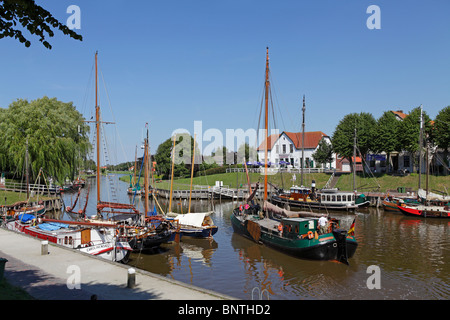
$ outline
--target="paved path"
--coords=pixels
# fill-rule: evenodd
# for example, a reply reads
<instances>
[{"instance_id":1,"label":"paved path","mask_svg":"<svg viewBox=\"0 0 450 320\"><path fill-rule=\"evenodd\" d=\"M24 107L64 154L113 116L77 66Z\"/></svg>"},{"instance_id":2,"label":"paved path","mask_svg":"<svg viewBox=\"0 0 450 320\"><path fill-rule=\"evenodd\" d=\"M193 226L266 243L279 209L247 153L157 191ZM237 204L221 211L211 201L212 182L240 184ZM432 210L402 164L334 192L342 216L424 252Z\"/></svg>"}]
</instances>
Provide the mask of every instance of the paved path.
<instances>
[{"instance_id":1,"label":"paved path","mask_svg":"<svg viewBox=\"0 0 450 320\"><path fill-rule=\"evenodd\" d=\"M99 300L146 300L150 299L179 300L204 300L233 299L231 297L210 291L144 271L136 269L136 286L132 289L127 287L128 266L118 263L109 262L104 259L91 256L72 249L65 248L49 243L49 255L41 255L41 240L12 231L0 228L0 256L7 259L4 277L13 285L22 287L34 297L40 300L89 300L95 294ZM67 283L72 284L74 280L79 269L80 289L69 289Z\"/></svg>"}]
</instances>

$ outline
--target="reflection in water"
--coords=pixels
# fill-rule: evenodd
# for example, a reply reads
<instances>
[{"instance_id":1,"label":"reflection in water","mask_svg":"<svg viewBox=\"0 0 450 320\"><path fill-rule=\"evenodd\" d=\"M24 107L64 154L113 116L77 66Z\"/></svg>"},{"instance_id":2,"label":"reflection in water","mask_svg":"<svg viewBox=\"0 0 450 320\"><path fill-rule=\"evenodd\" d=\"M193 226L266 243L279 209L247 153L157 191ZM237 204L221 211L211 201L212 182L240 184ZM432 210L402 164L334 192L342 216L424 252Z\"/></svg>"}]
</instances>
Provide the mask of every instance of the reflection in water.
<instances>
[{"instance_id":1,"label":"reflection in water","mask_svg":"<svg viewBox=\"0 0 450 320\"><path fill-rule=\"evenodd\" d=\"M181 281L243 299L261 298L278 299L450 299L449 223L447 220L414 218L373 208L352 214L337 212L333 214L342 220L342 226L348 228L356 215L356 236L359 246L350 262L350 266L330 261L310 261L297 259L258 244L233 233L230 218L231 213L236 203L215 201L214 213L212 217L219 230L212 240L182 238L181 243L164 244L157 252L133 253L129 265ZM366 269L372 265L379 266L381 271L381 289L370 290L366 285L369 275ZM126 193L127 183L118 183L119 202L128 202L132 199ZM210 201L193 201L193 210L204 211L209 209ZM187 212L187 201L180 200L173 202L178 212ZM87 208L95 213L95 187L91 186L92 190L89 198L94 200ZM64 195L66 204L70 204L70 195ZM143 208L140 198L136 202L139 208ZM164 208L168 205L161 199L160 204Z\"/></svg>"}]
</instances>

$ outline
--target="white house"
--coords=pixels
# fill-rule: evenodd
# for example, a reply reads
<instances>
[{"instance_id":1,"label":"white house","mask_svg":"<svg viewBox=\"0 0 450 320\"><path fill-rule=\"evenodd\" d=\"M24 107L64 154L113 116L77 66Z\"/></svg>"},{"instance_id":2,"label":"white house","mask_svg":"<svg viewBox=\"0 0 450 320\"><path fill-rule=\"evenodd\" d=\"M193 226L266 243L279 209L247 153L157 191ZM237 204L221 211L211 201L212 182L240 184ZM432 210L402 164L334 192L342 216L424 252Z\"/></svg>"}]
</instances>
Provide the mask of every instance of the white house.
<instances>
[{"instance_id":1,"label":"white house","mask_svg":"<svg viewBox=\"0 0 450 320\"><path fill-rule=\"evenodd\" d=\"M276 167L284 165L284 164L291 165L296 168L300 168L302 156L302 133L296 133L283 131L281 134L273 134L268 137L268 160L271 165ZM331 138L319 130L312 132L305 132L304 147L304 155L305 163L304 168L324 167L321 165L319 166L313 159L312 155L316 150L321 140L325 140L329 144L331 144ZM265 156L266 141L264 140L257 150L259 161L264 164ZM336 157L334 154L333 161L331 164L331 168L336 168Z\"/></svg>"}]
</instances>

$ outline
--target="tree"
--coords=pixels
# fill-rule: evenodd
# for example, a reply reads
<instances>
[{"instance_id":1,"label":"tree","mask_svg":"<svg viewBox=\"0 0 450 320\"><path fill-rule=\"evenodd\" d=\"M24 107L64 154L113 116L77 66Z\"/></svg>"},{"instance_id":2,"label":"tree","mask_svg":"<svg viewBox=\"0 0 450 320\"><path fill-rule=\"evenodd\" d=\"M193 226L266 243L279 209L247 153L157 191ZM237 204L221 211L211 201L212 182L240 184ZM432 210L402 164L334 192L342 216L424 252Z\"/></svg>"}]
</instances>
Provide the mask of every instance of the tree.
<instances>
[{"instance_id":1,"label":"tree","mask_svg":"<svg viewBox=\"0 0 450 320\"><path fill-rule=\"evenodd\" d=\"M377 153L382 152L386 152L388 161L388 164L390 164L390 154L395 151L401 151L401 145L398 139L400 123L396 118L394 114L390 111L385 111L382 116L378 119L376 127L376 133L374 137L373 145L373 149L372 151Z\"/></svg>"},{"instance_id":2,"label":"tree","mask_svg":"<svg viewBox=\"0 0 450 320\"><path fill-rule=\"evenodd\" d=\"M355 130L356 128L357 146L361 153L361 157L365 157L368 152L373 149L373 141L375 134L376 121L370 113L353 113L347 115L341 120L336 128L332 138L332 143L334 151L343 157L347 158L351 164L354 151L354 142Z\"/></svg>"},{"instance_id":3,"label":"tree","mask_svg":"<svg viewBox=\"0 0 450 320\"><path fill-rule=\"evenodd\" d=\"M186 177L190 176L190 165L192 161L192 152L194 144L194 140L189 134L176 134L175 153L174 176L179 177ZM171 137L159 145L154 156L159 173L163 175L166 179L170 177L171 173L172 159L173 137ZM195 153L196 155L195 160L195 164L199 163L200 153L196 144ZM198 164L196 169L198 170Z\"/></svg>"},{"instance_id":4,"label":"tree","mask_svg":"<svg viewBox=\"0 0 450 320\"><path fill-rule=\"evenodd\" d=\"M411 153L417 152L419 149L420 120L420 106L411 111L408 115L401 123L399 127L399 131L398 135L399 141L403 150L407 150ZM432 139L431 130L432 132L431 120L424 110L423 112L424 134L423 138L430 140Z\"/></svg>"},{"instance_id":5,"label":"tree","mask_svg":"<svg viewBox=\"0 0 450 320\"><path fill-rule=\"evenodd\" d=\"M248 143L244 143L239 146L237 153L236 162L235 161L236 164L241 163L248 161L257 161L257 152L255 148L250 146Z\"/></svg>"},{"instance_id":6,"label":"tree","mask_svg":"<svg viewBox=\"0 0 450 320\"><path fill-rule=\"evenodd\" d=\"M56 19L46 10L37 4L32 0L0 0L0 38L8 37L12 37L17 39L27 47L31 46L31 42L23 35L22 31L15 27L20 23L24 29L25 27L30 33L39 37L39 40L46 48L51 49L52 47L48 41L46 41L46 37L53 37L54 35L52 28L57 29L74 39L82 41L82 36L71 30Z\"/></svg>"},{"instance_id":7,"label":"tree","mask_svg":"<svg viewBox=\"0 0 450 320\"><path fill-rule=\"evenodd\" d=\"M312 155L312 156L316 162L317 162L321 164L325 164L329 163L333 161L333 147L323 139L319 142L319 144L317 149Z\"/></svg>"},{"instance_id":8,"label":"tree","mask_svg":"<svg viewBox=\"0 0 450 320\"><path fill-rule=\"evenodd\" d=\"M44 97L30 102L20 99L11 103L8 109L3 109L0 113L0 148L1 152L0 161L2 168L14 171L18 174L23 174L25 165L26 144L28 140L28 148L29 158L33 174L37 174L41 168L50 175L56 177L58 181L62 181L67 177L73 179L78 168L82 165L91 146L87 136L89 128L84 122L82 115L76 110L72 103L65 103L53 98Z\"/></svg>"},{"instance_id":9,"label":"tree","mask_svg":"<svg viewBox=\"0 0 450 320\"><path fill-rule=\"evenodd\" d=\"M436 117L434 125L434 137L437 147L443 149L444 153L444 161L446 161L446 165L448 165L448 160L450 144L450 106L447 106L440 111Z\"/></svg>"},{"instance_id":10,"label":"tree","mask_svg":"<svg viewBox=\"0 0 450 320\"><path fill-rule=\"evenodd\" d=\"M420 123L420 106L411 111L408 115L401 123L399 127L399 131L397 136L399 140L402 150L405 150L412 154L416 153L419 149ZM424 141L432 141L432 133L431 120L424 110L423 115L424 131L422 145ZM412 157L413 168L415 165L415 157Z\"/></svg>"}]
</instances>

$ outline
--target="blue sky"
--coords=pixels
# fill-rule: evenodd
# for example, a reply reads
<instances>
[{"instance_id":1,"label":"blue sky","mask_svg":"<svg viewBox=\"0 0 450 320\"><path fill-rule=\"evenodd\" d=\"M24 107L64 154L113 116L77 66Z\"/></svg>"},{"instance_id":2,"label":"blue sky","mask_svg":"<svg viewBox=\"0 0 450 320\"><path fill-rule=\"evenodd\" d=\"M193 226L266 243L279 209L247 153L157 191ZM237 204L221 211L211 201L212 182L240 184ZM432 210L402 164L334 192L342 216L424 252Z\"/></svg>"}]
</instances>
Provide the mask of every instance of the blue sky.
<instances>
[{"instance_id":1,"label":"blue sky","mask_svg":"<svg viewBox=\"0 0 450 320\"><path fill-rule=\"evenodd\" d=\"M92 1L35 1L64 23L70 15L66 11L70 4L78 5L81 11L81 29L76 31L84 37L82 42L69 38L58 31L49 41L54 48L48 50L34 36L28 36L32 43L29 49L14 39L0 39L0 107L5 108L17 98L33 100L45 96L54 97L65 102L71 102L89 119L94 109L92 72L95 51L99 51L100 85L100 99L104 121L116 121L118 138L112 137L107 140L117 148L116 162L134 160L135 146L140 144L145 123L149 123L151 151L155 152L158 145L168 138L175 129L183 128L193 133L195 121L202 121L203 131L215 127L225 133L226 129L256 129L264 81L265 47L269 46L273 93L277 98L278 128L282 131L301 131L301 99L306 94L306 131L322 131L331 136L340 120L348 113L371 112L377 119L385 110L402 110L408 112L421 104L432 119L450 102L450 2L445 0L421 1L350 0L346 1L318 0L275 1L255 0L238 0ZM381 30L369 30L365 21L371 16L366 11L369 5L378 5L381 13ZM107 89L105 94L103 79Z\"/></svg>"}]
</instances>

